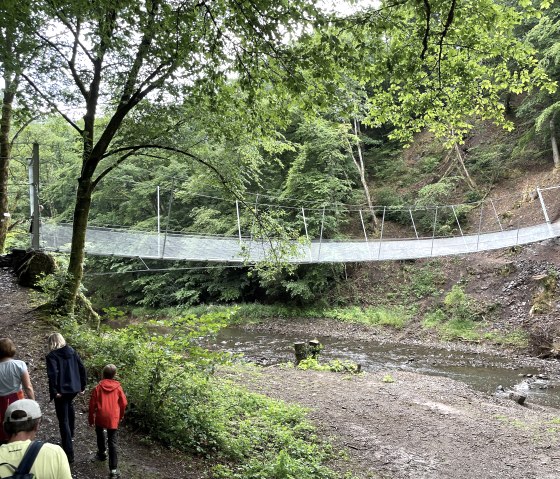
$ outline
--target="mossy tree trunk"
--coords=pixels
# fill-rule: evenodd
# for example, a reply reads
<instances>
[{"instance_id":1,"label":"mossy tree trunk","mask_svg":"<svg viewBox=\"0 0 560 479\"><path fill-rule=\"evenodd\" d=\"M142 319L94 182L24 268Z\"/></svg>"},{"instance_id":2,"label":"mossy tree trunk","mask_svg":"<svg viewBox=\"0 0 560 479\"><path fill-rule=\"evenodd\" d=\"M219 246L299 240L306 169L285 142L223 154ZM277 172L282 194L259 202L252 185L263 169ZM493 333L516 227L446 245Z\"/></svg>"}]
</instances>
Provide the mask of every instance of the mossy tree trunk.
<instances>
[{"instance_id":1,"label":"mossy tree trunk","mask_svg":"<svg viewBox=\"0 0 560 479\"><path fill-rule=\"evenodd\" d=\"M10 217L9 213L8 196L8 190L9 166L11 155L11 150L10 133L12 118L12 107L17 87L17 77L6 70L4 73L4 87L0 123L0 253L4 252L5 243L8 230Z\"/></svg>"}]
</instances>

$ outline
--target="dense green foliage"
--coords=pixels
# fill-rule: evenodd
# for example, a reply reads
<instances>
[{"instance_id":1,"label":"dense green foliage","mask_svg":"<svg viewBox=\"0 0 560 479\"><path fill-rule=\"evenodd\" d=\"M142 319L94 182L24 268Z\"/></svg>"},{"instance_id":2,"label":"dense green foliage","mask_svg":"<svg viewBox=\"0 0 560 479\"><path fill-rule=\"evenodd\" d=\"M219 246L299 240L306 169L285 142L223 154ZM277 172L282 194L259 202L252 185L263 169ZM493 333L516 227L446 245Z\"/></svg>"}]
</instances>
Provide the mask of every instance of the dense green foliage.
<instances>
[{"instance_id":1,"label":"dense green foliage","mask_svg":"<svg viewBox=\"0 0 560 479\"><path fill-rule=\"evenodd\" d=\"M449 285L438 261L378 267L333 264L282 266L292 240L305 248L309 239L384 238L393 234L450 235L477 220L472 209L500 181L535 167L552 168L560 102L554 82L560 80L559 1L444 0L372 2L348 15L326 16L309 0L240 2L223 0L213 2L37 0L31 12L11 0L0 6L0 62L4 94L2 132L13 143L0 149L0 160L10 159L9 169L0 174L0 198L12 215L6 244L21 247L28 243L29 219L27 164L31 143L39 142L41 161L40 193L43 219L79 223L66 276L61 273L44 281L45 290L53 295L68 278L78 291L86 291L104 320L120 323L126 310L142 309L156 319L132 326L94 331L67 318L62 320L63 333L82 354L94 378L107 362L115 363L131 404L128 420L164 444L214 459L214 477L225 479L329 479L337 476L325 465L333 451L316 437L302 410L245 390L226 376L246 373L232 368L228 357L202 349L198 339L232 322L286 318L323 318L401 330L418 318L427 333L451 339L523 345L527 338L518 331L502 333L487 327L493 305L475 304L462 283ZM126 227L166 235L173 232L236 236L281 242L264 264L239 266L115 258L83 258L86 225ZM308 359L298 366L303 369L355 372L354 364ZM545 309L549 298L543 295L537 304ZM189 306L191 314L176 313Z\"/></svg>"}]
</instances>

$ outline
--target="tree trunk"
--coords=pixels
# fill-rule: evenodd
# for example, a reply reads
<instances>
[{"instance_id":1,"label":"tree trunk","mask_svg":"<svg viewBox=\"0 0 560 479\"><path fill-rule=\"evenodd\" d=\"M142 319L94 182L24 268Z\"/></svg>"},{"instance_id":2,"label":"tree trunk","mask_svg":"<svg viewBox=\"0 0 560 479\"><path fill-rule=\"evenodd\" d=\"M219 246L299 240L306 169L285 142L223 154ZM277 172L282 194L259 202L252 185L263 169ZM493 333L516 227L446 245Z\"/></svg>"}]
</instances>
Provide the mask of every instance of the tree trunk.
<instances>
[{"instance_id":1,"label":"tree trunk","mask_svg":"<svg viewBox=\"0 0 560 479\"><path fill-rule=\"evenodd\" d=\"M373 204L371 198L365 172L365 168L362 151L359 138L359 125L358 121L354 118L354 124L353 128L356 139L357 150L358 154L358 159L354 155L354 151L351 145L350 146L353 161L357 168L360 175L360 179L363 187L367 202L369 210L372 216L374 228L378 226L378 221L373 208Z\"/></svg>"},{"instance_id":2,"label":"tree trunk","mask_svg":"<svg viewBox=\"0 0 560 479\"><path fill-rule=\"evenodd\" d=\"M463 156L459 147L458 140L454 140L453 149L455 150L457 161L459 165L459 170L462 174L467 184L472 190L476 190L477 188L476 182L472 178L469 173L465 165L464 161ZM451 136L454 137L454 131L455 130L451 129Z\"/></svg>"},{"instance_id":3,"label":"tree trunk","mask_svg":"<svg viewBox=\"0 0 560 479\"><path fill-rule=\"evenodd\" d=\"M76 202L73 219L73 231L69 265L68 266L66 283L55 300L55 308L60 312L64 314L73 314L77 299L83 274L83 267L85 255L85 247L88 218L90 209L93 189L92 177L81 177L78 181L78 188L76 196Z\"/></svg>"},{"instance_id":4,"label":"tree trunk","mask_svg":"<svg viewBox=\"0 0 560 479\"><path fill-rule=\"evenodd\" d=\"M553 155L554 167L559 169L560 165L560 157L557 140L556 139L555 128L555 124L556 114L554 114L550 120L550 127L551 143Z\"/></svg>"},{"instance_id":5,"label":"tree trunk","mask_svg":"<svg viewBox=\"0 0 560 479\"><path fill-rule=\"evenodd\" d=\"M11 156L11 145L9 136L12 118L12 107L17 87L17 81L14 81L9 74L4 74L4 80L5 86L3 96L0 123L0 253L3 253L10 220L10 215L8 209L8 192L7 187L9 175L9 164Z\"/></svg>"},{"instance_id":6,"label":"tree trunk","mask_svg":"<svg viewBox=\"0 0 560 479\"><path fill-rule=\"evenodd\" d=\"M302 361L308 357L308 347L306 343L302 342L296 342L295 344L294 342L295 363L296 367Z\"/></svg>"},{"instance_id":7,"label":"tree trunk","mask_svg":"<svg viewBox=\"0 0 560 479\"><path fill-rule=\"evenodd\" d=\"M468 186L473 190L474 190L478 187L470 175L464 163L464 160L458 144L459 143L455 143L454 146L457 157L458 163L459 161L460 168L464 174L464 177Z\"/></svg>"}]
</instances>

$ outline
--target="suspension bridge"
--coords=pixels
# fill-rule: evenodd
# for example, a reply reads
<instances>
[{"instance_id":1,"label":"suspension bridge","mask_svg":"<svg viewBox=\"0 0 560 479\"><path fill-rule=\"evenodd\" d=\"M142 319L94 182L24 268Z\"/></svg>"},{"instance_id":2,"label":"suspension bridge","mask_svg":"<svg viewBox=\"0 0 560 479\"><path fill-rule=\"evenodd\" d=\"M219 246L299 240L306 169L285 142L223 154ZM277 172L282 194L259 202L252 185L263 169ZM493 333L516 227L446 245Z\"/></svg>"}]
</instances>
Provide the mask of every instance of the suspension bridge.
<instances>
[{"instance_id":1,"label":"suspension bridge","mask_svg":"<svg viewBox=\"0 0 560 479\"><path fill-rule=\"evenodd\" d=\"M451 255L459 255L523 245L560 236L560 186L538 188L502 198L486 199L471 204L399 208L377 206L373 208L345 207L345 214L351 217L361 234L356 238L331 239L324 236L325 209L298 207L298 217L301 223L301 241L292 241L290 253L281 260L293 263L335 263L417 259ZM177 232L164 232L158 231L142 231L120 228L97 226L88 227L86 238L86 254L148 259L198 261L228 263L253 263L274 258L281 247L281 242L274 238L257 238L242 229L239 205L236 201L234 210L237 215L230 220L237 222L237 236L222 236ZM42 249L69 253L72 237L72 224L62 224L42 219L35 240L36 245ZM378 219L375 229L363 219L367 212ZM447 233L442 235L438 223L444 216L448 223ZM387 218L399 216L399 228L394 227L395 223ZM255 203L254 214L266 205ZM310 233L312 221L315 225L316 237ZM423 234L429 227L431 235Z\"/></svg>"}]
</instances>

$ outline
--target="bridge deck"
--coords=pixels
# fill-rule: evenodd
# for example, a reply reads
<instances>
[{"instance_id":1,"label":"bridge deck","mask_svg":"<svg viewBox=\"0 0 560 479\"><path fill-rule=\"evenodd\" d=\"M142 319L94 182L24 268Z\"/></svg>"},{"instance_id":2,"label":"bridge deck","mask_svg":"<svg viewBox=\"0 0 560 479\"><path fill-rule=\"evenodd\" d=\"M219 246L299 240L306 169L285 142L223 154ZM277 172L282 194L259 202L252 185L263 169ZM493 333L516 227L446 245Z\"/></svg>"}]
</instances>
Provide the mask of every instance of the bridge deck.
<instances>
[{"instance_id":1,"label":"bridge deck","mask_svg":"<svg viewBox=\"0 0 560 479\"><path fill-rule=\"evenodd\" d=\"M292 263L313 263L358 262L414 259L450 255L456 255L503 248L535 242L560 236L560 223L556 222L490 233L440 238L400 239L389 239L381 241L339 241L327 240L319 241L315 240L306 245L298 246L298 254L286 259ZM239 238L172 234L160 235L137 231L90 227L87 231L86 242L86 253L96 255L171 260L205 261L230 263L255 262L265 259L272 251L269 243L244 238L240 244ZM41 225L41 248L69 253L73 225L45 223Z\"/></svg>"}]
</instances>

